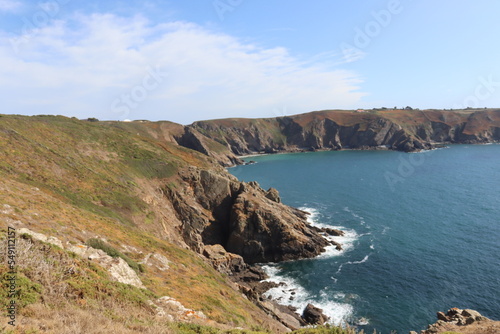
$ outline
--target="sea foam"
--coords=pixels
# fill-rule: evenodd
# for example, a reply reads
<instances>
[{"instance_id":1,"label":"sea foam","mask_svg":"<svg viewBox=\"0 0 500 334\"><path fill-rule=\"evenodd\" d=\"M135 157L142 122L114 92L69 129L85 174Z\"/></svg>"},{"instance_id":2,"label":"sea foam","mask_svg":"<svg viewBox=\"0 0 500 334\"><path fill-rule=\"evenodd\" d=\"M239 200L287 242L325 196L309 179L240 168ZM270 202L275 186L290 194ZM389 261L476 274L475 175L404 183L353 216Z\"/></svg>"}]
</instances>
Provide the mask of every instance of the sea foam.
<instances>
[{"instance_id":1,"label":"sea foam","mask_svg":"<svg viewBox=\"0 0 500 334\"><path fill-rule=\"evenodd\" d=\"M352 249L356 240L358 240L359 236L355 230L339 226L321 223L319 220L319 212L317 209L308 207L300 207L299 209L308 213L309 213L307 220L310 225L320 228L329 228L338 229L344 232L344 236L333 236L326 234L324 236L327 240L336 242L342 244L342 251L337 250L335 245L327 246L324 252L317 257L320 258L327 258L341 255L348 251Z\"/></svg>"},{"instance_id":2,"label":"sea foam","mask_svg":"<svg viewBox=\"0 0 500 334\"><path fill-rule=\"evenodd\" d=\"M345 296L344 292L332 291L327 291L327 286L320 292L319 296L311 294L293 278L281 273L278 265L267 265L262 267L269 277L266 281L274 282L281 285L265 292L264 297L272 299L283 305L288 305L297 308L297 312L301 313L307 305L310 303L322 309L325 315L329 317L329 324L342 325L351 321L354 313L353 306L347 303L343 303L339 297ZM346 228L342 226L336 226L319 222L320 215L317 209L309 207L302 207L298 209L309 213L307 220L310 225L320 228L332 228L342 230L345 234L342 236L333 236L325 234L326 239L340 243L343 247L342 251L337 250L334 245L326 247L325 251L317 258L327 258L341 255L354 247L354 243L359 237L355 230Z\"/></svg>"},{"instance_id":3,"label":"sea foam","mask_svg":"<svg viewBox=\"0 0 500 334\"><path fill-rule=\"evenodd\" d=\"M337 292L332 295L326 291L322 290L319 296L312 295L294 279L286 275L281 274L279 268L273 265L267 265L262 267L269 277L266 281L273 282L281 285L271 289L264 293L264 298L271 298L279 303L283 305L288 305L296 308L299 315L309 303L322 309L324 314L329 317L328 323L335 325L343 325L352 319L353 313L353 307L349 304L332 300L341 296L345 296L345 294Z\"/></svg>"}]
</instances>

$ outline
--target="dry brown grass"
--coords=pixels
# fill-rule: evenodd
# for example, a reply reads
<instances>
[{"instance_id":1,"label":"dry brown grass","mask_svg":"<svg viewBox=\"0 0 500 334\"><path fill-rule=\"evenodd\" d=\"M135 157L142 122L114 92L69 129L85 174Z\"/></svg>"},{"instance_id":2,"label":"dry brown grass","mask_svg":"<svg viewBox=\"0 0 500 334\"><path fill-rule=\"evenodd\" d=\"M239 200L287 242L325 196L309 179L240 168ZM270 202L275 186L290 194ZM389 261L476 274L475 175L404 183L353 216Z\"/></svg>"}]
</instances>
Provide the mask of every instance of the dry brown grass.
<instances>
[{"instance_id":1,"label":"dry brown grass","mask_svg":"<svg viewBox=\"0 0 500 334\"><path fill-rule=\"evenodd\" d=\"M114 333L132 334L135 333L154 334L173 333L168 322L156 321L153 317L143 314L144 310L128 307L120 307L120 305L101 305L109 307L106 309L95 308L75 305L67 302L61 301L60 303L50 306L41 303L33 304L27 307L19 318L18 323L13 333L40 333L63 334L91 334ZM139 318L141 320L130 320L132 314L135 319Z\"/></svg>"},{"instance_id":2,"label":"dry brown grass","mask_svg":"<svg viewBox=\"0 0 500 334\"><path fill-rule=\"evenodd\" d=\"M142 290L120 284L107 281L105 274L86 260L72 257L64 251L39 242L33 242L29 239L18 239L16 250L17 252L18 276L22 275L28 278L33 284L39 284L42 288L41 298L37 302L29 303L34 300L25 301L26 296L22 286L21 292L17 299L18 305L30 304L19 308L16 327L13 333L147 333L171 333L169 325L166 321L156 318L154 310L141 300L147 298L146 294L141 297ZM0 263L5 264L5 250L0 251ZM2 266L2 272L6 271L6 267ZM129 289L136 293L126 293ZM4 325L8 321L2 321Z\"/></svg>"}]
</instances>

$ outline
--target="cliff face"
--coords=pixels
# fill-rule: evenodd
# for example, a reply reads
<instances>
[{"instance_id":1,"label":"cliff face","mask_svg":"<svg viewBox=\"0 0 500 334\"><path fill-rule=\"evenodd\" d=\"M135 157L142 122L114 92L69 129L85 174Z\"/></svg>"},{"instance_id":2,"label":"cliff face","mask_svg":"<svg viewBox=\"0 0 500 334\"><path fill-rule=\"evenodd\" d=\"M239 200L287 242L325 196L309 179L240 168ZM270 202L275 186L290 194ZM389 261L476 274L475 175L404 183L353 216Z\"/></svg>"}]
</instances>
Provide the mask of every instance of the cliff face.
<instances>
[{"instance_id":1,"label":"cliff face","mask_svg":"<svg viewBox=\"0 0 500 334\"><path fill-rule=\"evenodd\" d=\"M248 183L240 182L230 175L213 171L194 168L190 168L181 172L181 177L188 186L175 189L166 189L165 194L173 203L178 219L182 221L181 231L185 241L191 248L201 253L206 245L223 245L228 252L240 255L249 264L261 262L279 261L311 257L320 254L329 243L313 228L306 223L305 213L282 204L272 189L265 191L255 182Z\"/></svg>"},{"instance_id":2,"label":"cliff face","mask_svg":"<svg viewBox=\"0 0 500 334\"><path fill-rule=\"evenodd\" d=\"M438 143L486 143L500 140L500 110L483 109L474 111L469 110L459 111L429 110L383 110L366 113L347 111L322 111L292 116L264 119L228 119L196 122L187 127L184 135L176 137L179 143L216 158L221 164L226 165L237 161L235 156L261 152L265 153L288 152L302 150L340 149L344 148L359 149L372 149L382 147L409 152L421 149L427 149ZM218 155L224 155L223 160L210 152L208 141L217 143ZM197 140L192 139L193 135Z\"/></svg>"}]
</instances>

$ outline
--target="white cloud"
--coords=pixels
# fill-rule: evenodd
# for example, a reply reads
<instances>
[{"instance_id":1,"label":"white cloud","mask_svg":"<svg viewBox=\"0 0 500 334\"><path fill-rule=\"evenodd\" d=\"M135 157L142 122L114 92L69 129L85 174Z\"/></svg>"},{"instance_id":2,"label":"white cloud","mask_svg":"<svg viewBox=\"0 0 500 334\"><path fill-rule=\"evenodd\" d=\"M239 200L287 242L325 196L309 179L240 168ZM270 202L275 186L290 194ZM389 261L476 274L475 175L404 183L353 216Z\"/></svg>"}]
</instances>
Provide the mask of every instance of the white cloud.
<instances>
[{"instance_id":1,"label":"white cloud","mask_svg":"<svg viewBox=\"0 0 500 334\"><path fill-rule=\"evenodd\" d=\"M22 4L20 1L10 0L0 0L0 12L11 12L15 11L20 8Z\"/></svg>"},{"instance_id":2,"label":"white cloud","mask_svg":"<svg viewBox=\"0 0 500 334\"><path fill-rule=\"evenodd\" d=\"M361 81L357 75L345 70L334 70L293 57L286 49L277 47L269 49L246 43L226 34L217 33L196 25L184 22L175 22L153 25L140 15L131 20L108 14L95 14L88 16L79 16L70 21L55 21L35 31L22 42L17 41L18 53L14 52L11 43L0 42L0 90L6 95L2 102L4 112L27 114L61 114L80 117L96 117L104 119L166 119L183 123L204 119L226 117L273 117L277 108L286 108L288 114L328 108L355 108L363 95L357 88ZM149 73L155 69L168 75L157 80Z\"/></svg>"}]
</instances>

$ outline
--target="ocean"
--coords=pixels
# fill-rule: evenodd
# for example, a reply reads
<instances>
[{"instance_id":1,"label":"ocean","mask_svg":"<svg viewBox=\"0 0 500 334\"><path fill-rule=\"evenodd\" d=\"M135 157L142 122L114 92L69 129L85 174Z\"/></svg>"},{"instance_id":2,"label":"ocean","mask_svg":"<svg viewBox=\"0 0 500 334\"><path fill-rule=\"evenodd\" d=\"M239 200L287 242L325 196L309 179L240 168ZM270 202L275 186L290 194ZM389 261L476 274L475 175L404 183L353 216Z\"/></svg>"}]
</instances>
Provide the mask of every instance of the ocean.
<instances>
[{"instance_id":1,"label":"ocean","mask_svg":"<svg viewBox=\"0 0 500 334\"><path fill-rule=\"evenodd\" d=\"M418 331L435 322L437 311L445 311L452 307L475 309L486 316L500 321L500 145L455 145L445 148L417 153L406 153L391 151L336 151L270 155L251 157L244 160L255 160L256 164L233 167L228 170L242 181L256 181L264 188L274 187L279 190L283 203L311 212L309 219L311 224L342 229L347 233L342 237L334 237L345 246L341 252L331 248L317 258L264 265L272 281L287 283L265 293L282 303L303 309L308 302L323 309L332 323L339 324L347 322L371 334L374 329L383 334Z\"/></svg>"}]
</instances>

